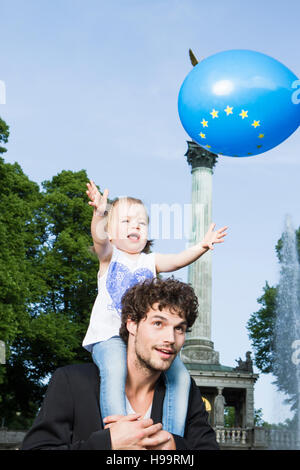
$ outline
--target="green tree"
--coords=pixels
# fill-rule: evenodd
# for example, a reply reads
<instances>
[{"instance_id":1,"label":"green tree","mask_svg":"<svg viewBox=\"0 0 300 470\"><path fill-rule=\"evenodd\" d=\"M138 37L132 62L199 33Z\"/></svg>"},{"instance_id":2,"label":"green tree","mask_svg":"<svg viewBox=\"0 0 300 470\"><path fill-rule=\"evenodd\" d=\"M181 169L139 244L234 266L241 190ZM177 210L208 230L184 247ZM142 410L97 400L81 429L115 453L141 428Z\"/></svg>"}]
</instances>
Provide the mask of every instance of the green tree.
<instances>
[{"instance_id":1,"label":"green tree","mask_svg":"<svg viewBox=\"0 0 300 470\"><path fill-rule=\"evenodd\" d=\"M0 416L4 416L3 411L9 402L10 406L14 407L13 392L13 383L10 383L10 365L16 352L15 347L15 342L22 337L22 333L26 328L28 321L27 306L36 301L39 291L38 281L32 268L38 248L43 238L43 227L39 220L37 215L40 202L40 192L37 184L29 180L18 164L7 164L0 156L0 286L0 339L5 342L6 348L7 364L0 366L0 384L1 388L0 399Z\"/></svg>"},{"instance_id":2,"label":"green tree","mask_svg":"<svg viewBox=\"0 0 300 470\"><path fill-rule=\"evenodd\" d=\"M259 370L264 373L269 373L273 372L274 335L275 319L276 295L277 291L276 287L271 287L267 281L263 289L264 294L256 300L262 306L258 311L252 314L247 324L247 328L249 332L249 336L252 342L255 353L255 363Z\"/></svg>"},{"instance_id":3,"label":"green tree","mask_svg":"<svg viewBox=\"0 0 300 470\"><path fill-rule=\"evenodd\" d=\"M35 339L35 345L38 350L42 349L38 371L40 377L49 374L58 366L69 362L90 360L90 357L81 346L84 335L88 325L91 310L97 294L97 282L98 260L90 249L91 241L90 228L92 209L87 203L86 191L87 173L83 170L78 172L63 171L50 181L46 181L42 184L44 191L44 201L42 209L42 217L46 224L47 240L40 251L39 264L46 290L40 298L40 302L32 306L31 313L35 327L39 334L32 333ZM52 325L50 330L44 332L44 321ZM51 330L53 334L49 336Z\"/></svg>"},{"instance_id":4,"label":"green tree","mask_svg":"<svg viewBox=\"0 0 300 470\"><path fill-rule=\"evenodd\" d=\"M271 425L265 421L264 422L263 415L263 410L260 408L254 410L254 426L259 427L270 427Z\"/></svg>"},{"instance_id":5,"label":"green tree","mask_svg":"<svg viewBox=\"0 0 300 470\"><path fill-rule=\"evenodd\" d=\"M6 426L17 428L28 428L32 421L43 398L48 378L57 367L71 363L90 361L90 355L82 347L82 341L88 325L90 314L97 292L98 260L90 249L91 242L90 227L92 209L87 203L86 192L87 175L84 170L78 172L64 171L43 183L41 188L24 174L18 163L8 164L0 156L0 339L6 343L6 364L0 367L0 418L4 418ZM0 143L8 141L9 129L5 122L0 119ZM0 146L0 153L7 151Z\"/></svg>"},{"instance_id":6,"label":"green tree","mask_svg":"<svg viewBox=\"0 0 300 470\"><path fill-rule=\"evenodd\" d=\"M232 406L225 406L224 413L224 426L232 428L235 427L235 408Z\"/></svg>"},{"instance_id":7,"label":"green tree","mask_svg":"<svg viewBox=\"0 0 300 470\"><path fill-rule=\"evenodd\" d=\"M9 134L9 126L5 123L7 122L3 121L0 117L0 143L6 143L8 142ZM0 154L4 153L8 150L5 148L0 146Z\"/></svg>"}]
</instances>

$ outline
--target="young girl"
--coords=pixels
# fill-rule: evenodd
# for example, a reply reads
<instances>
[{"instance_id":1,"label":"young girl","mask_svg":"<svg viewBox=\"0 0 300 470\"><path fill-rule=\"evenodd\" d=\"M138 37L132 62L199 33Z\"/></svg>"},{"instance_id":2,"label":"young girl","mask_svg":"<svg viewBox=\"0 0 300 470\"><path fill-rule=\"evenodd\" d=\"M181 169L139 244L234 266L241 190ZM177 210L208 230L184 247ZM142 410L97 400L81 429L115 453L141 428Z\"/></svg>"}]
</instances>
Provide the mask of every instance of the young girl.
<instances>
[{"instance_id":1,"label":"young girl","mask_svg":"<svg viewBox=\"0 0 300 470\"><path fill-rule=\"evenodd\" d=\"M213 249L213 244L222 242L227 227L214 231L215 224L212 224L202 242L177 254L149 253L148 228L149 219L145 208L141 200L127 197L116 199L108 213L107 208L108 189L101 195L94 182L90 181L87 192L89 203L94 209L91 225L91 231L94 244L93 248L98 256L100 264L98 276L98 294L92 310L89 327L82 345L92 353L93 360L99 368L101 380L100 395L101 419L111 415L126 415L126 404L125 385L127 373L126 347L119 335L122 295L133 285L146 279L156 277L158 273L175 271L193 262L210 249ZM166 390L163 408L163 428L173 434L183 436L184 432L191 376L178 356L171 366L165 373Z\"/></svg>"}]
</instances>

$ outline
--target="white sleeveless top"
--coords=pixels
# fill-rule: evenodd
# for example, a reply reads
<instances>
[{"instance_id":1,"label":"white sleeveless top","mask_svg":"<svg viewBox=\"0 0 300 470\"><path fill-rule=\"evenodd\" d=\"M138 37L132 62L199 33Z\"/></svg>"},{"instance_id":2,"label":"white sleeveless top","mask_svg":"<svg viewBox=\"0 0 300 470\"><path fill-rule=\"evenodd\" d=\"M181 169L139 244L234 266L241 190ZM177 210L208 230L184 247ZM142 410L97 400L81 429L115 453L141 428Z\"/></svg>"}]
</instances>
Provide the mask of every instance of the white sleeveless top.
<instances>
[{"instance_id":1,"label":"white sleeveless top","mask_svg":"<svg viewBox=\"0 0 300 470\"><path fill-rule=\"evenodd\" d=\"M155 253L148 254L142 253L137 257L130 259L125 253L113 246L113 250L112 257L107 270L101 277L98 272L98 293L93 307L87 332L82 344L84 348L91 352L93 344L98 342L107 340L113 336L119 335L119 331L121 323L121 299L123 295L130 287L147 279L151 279L156 276L155 261Z\"/></svg>"}]
</instances>

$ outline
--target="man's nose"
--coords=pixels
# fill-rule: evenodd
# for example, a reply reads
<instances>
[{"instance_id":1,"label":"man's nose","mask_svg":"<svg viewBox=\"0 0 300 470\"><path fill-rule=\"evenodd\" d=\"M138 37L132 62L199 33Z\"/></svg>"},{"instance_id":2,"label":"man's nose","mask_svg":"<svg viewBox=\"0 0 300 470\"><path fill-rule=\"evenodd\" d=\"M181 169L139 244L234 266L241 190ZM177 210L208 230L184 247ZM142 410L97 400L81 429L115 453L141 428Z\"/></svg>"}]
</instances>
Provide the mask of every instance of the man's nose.
<instances>
[{"instance_id":1,"label":"man's nose","mask_svg":"<svg viewBox=\"0 0 300 470\"><path fill-rule=\"evenodd\" d=\"M164 341L173 344L175 341L175 335L174 330L171 326L170 328L166 328L164 332L164 338L163 336Z\"/></svg>"}]
</instances>

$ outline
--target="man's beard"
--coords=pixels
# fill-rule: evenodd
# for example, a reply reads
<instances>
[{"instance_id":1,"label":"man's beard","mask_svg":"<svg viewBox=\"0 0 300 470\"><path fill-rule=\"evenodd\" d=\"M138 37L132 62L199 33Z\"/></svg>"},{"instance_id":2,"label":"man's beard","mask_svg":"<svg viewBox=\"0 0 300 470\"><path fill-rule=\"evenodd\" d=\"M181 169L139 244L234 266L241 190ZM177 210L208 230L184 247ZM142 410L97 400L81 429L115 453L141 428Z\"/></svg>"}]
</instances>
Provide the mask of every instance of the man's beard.
<instances>
[{"instance_id":1,"label":"man's beard","mask_svg":"<svg viewBox=\"0 0 300 470\"><path fill-rule=\"evenodd\" d=\"M160 361L160 365L156 364L156 360L155 362L151 357L147 358L143 353L143 348L139 348L137 340L137 336L136 335L135 342L135 352L138 363L139 366L144 369L152 373L162 372L168 370L171 366L176 357L176 353L174 350L174 355L172 355L172 360L168 361ZM165 367L163 365L164 363Z\"/></svg>"}]
</instances>

